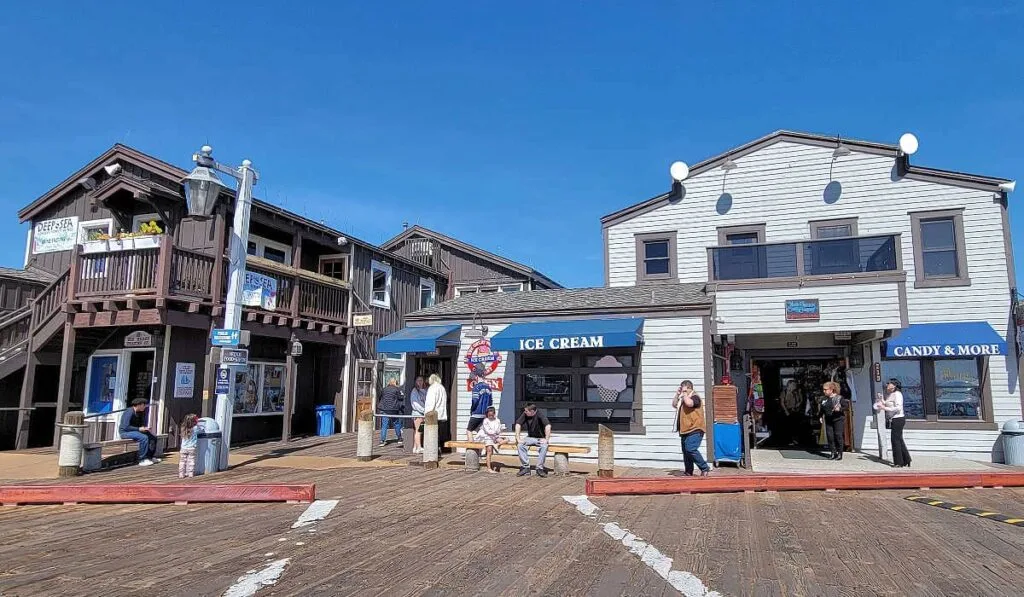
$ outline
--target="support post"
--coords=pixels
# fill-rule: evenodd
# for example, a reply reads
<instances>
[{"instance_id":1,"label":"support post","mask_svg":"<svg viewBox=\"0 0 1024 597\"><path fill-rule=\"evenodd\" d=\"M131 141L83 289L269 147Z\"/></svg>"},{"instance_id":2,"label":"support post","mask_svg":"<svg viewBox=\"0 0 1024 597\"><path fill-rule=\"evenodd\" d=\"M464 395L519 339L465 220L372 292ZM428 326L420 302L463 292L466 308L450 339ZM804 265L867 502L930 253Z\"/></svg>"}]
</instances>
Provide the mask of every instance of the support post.
<instances>
[{"instance_id":1,"label":"support post","mask_svg":"<svg viewBox=\"0 0 1024 597\"><path fill-rule=\"evenodd\" d=\"M438 468L439 450L438 415L436 411L431 411L425 414L424 421L422 462L425 469L434 469Z\"/></svg>"},{"instance_id":2,"label":"support post","mask_svg":"<svg viewBox=\"0 0 1024 597\"><path fill-rule=\"evenodd\" d=\"M609 428L603 425L599 425L598 430L598 477L606 478L610 478L614 477L614 432Z\"/></svg>"},{"instance_id":3,"label":"support post","mask_svg":"<svg viewBox=\"0 0 1024 597\"><path fill-rule=\"evenodd\" d=\"M480 455L480 450L473 448L466 448L465 453L465 470L469 472L475 472L479 471L481 454Z\"/></svg>"},{"instance_id":4,"label":"support post","mask_svg":"<svg viewBox=\"0 0 1024 597\"><path fill-rule=\"evenodd\" d=\"M70 399L72 372L76 331L71 323L67 321L64 325L64 332L60 365L56 413L55 421L62 421L67 411ZM61 437L61 428L55 428L53 445L58 447Z\"/></svg>"},{"instance_id":5,"label":"support post","mask_svg":"<svg viewBox=\"0 0 1024 597\"><path fill-rule=\"evenodd\" d=\"M157 286L156 291L157 297L164 298L170 294L172 273L172 260L173 244L169 235L165 235L161 240L158 252L158 258L157 262L158 272Z\"/></svg>"},{"instance_id":6,"label":"support post","mask_svg":"<svg viewBox=\"0 0 1024 597\"><path fill-rule=\"evenodd\" d=\"M22 450L28 447L30 425L36 370L39 364L39 359L34 348L31 335L34 330L30 330L30 335L26 348L27 354L26 367L23 377L23 383L20 396L15 446L17 450Z\"/></svg>"},{"instance_id":7,"label":"support post","mask_svg":"<svg viewBox=\"0 0 1024 597\"><path fill-rule=\"evenodd\" d=\"M87 427L84 423L84 413L80 411L70 411L63 416L63 424L57 424L59 434L58 477L63 478L74 477L80 475L83 452L83 439L84 431Z\"/></svg>"},{"instance_id":8,"label":"support post","mask_svg":"<svg viewBox=\"0 0 1024 597\"><path fill-rule=\"evenodd\" d=\"M286 442L290 441L292 422L292 413L295 400L296 376L296 359L289 350L286 360L286 371L284 404L283 405L284 410L282 424L282 442Z\"/></svg>"},{"instance_id":9,"label":"support post","mask_svg":"<svg viewBox=\"0 0 1024 597\"><path fill-rule=\"evenodd\" d=\"M373 442L374 422L372 411L365 411L359 414L357 437L357 460L362 461L368 461L373 458L372 451Z\"/></svg>"}]
</instances>

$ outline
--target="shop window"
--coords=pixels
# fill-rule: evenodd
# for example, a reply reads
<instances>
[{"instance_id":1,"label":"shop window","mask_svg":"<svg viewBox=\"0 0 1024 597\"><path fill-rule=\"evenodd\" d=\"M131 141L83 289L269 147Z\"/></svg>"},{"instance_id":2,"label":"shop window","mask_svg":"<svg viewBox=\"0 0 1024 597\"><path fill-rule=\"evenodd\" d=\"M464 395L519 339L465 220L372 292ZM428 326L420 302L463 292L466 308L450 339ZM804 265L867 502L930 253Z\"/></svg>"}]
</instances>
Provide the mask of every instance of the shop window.
<instances>
[{"instance_id":1,"label":"shop window","mask_svg":"<svg viewBox=\"0 0 1024 597\"><path fill-rule=\"evenodd\" d=\"M436 285L435 281L427 278L420 278L420 301L419 305L421 309L429 307L434 305L436 300Z\"/></svg>"},{"instance_id":2,"label":"shop window","mask_svg":"<svg viewBox=\"0 0 1024 597\"><path fill-rule=\"evenodd\" d=\"M371 261L371 274L372 282L370 302L371 305L387 309L391 307L391 295L392 269L389 265L376 261Z\"/></svg>"},{"instance_id":3,"label":"shop window","mask_svg":"<svg viewBox=\"0 0 1024 597\"><path fill-rule=\"evenodd\" d=\"M904 400L904 409L907 419L983 421L991 419L984 383L985 359L922 359L918 360L883 360L883 380L894 378L901 381Z\"/></svg>"},{"instance_id":4,"label":"shop window","mask_svg":"<svg viewBox=\"0 0 1024 597\"><path fill-rule=\"evenodd\" d=\"M580 351L569 352L551 351L518 354L517 375L517 412L528 402L535 402L549 419L556 431L596 431L599 424L621 431L631 431L641 423L641 411L637 385L639 370L639 352L635 349Z\"/></svg>"},{"instance_id":5,"label":"shop window","mask_svg":"<svg viewBox=\"0 0 1024 597\"><path fill-rule=\"evenodd\" d=\"M240 416L249 415L266 415L279 414L284 411L284 402L287 382L285 365L274 363L258 363L250 362L247 369L235 369L235 382L233 402L233 413Z\"/></svg>"},{"instance_id":6,"label":"shop window","mask_svg":"<svg viewBox=\"0 0 1024 597\"><path fill-rule=\"evenodd\" d=\"M915 288L937 287L965 286L970 284L967 267L962 210L947 210L945 211L913 213L911 218L915 268Z\"/></svg>"},{"instance_id":7,"label":"shop window","mask_svg":"<svg viewBox=\"0 0 1024 597\"><path fill-rule=\"evenodd\" d=\"M637 282L674 282L677 278L677 270L676 231L636 235L637 275Z\"/></svg>"}]
</instances>

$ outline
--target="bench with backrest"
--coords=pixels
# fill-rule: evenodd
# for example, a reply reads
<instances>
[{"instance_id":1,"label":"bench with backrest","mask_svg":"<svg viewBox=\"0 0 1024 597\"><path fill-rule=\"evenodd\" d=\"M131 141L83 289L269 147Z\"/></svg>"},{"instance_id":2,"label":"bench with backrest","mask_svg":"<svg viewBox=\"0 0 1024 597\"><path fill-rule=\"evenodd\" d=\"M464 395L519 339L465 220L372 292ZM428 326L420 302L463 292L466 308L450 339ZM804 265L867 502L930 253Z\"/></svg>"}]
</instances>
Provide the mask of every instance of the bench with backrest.
<instances>
[{"instance_id":1,"label":"bench with backrest","mask_svg":"<svg viewBox=\"0 0 1024 597\"><path fill-rule=\"evenodd\" d=\"M568 458L570 454L587 454L591 451L589 447L575 446L570 445L549 443L547 455L554 459L554 469L557 474L569 474ZM461 448L466 449L465 466L468 471L478 471L480 466L480 456L486 446L484 442L468 441L446 441L445 448ZM504 447L519 449L513 439L509 439L498 448ZM530 454L536 455L538 451L538 446L529 446Z\"/></svg>"}]
</instances>

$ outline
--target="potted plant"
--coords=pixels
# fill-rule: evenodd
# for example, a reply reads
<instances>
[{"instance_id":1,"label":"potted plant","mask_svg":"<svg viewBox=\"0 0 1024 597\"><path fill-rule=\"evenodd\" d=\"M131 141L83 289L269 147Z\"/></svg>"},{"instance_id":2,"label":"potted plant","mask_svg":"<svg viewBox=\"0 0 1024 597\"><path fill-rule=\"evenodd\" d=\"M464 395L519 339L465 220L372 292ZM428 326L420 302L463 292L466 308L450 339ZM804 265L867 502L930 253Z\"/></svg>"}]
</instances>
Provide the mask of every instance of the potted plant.
<instances>
[{"instance_id":1,"label":"potted plant","mask_svg":"<svg viewBox=\"0 0 1024 597\"><path fill-rule=\"evenodd\" d=\"M82 244L82 253L86 254L104 252L108 251L108 245L109 235L99 231L89 231L88 236Z\"/></svg>"},{"instance_id":2,"label":"potted plant","mask_svg":"<svg viewBox=\"0 0 1024 597\"><path fill-rule=\"evenodd\" d=\"M163 233L162 229L156 221L143 222L139 227L138 231L132 235L134 240L134 247L138 249L152 248L158 247L160 243L160 237Z\"/></svg>"}]
</instances>

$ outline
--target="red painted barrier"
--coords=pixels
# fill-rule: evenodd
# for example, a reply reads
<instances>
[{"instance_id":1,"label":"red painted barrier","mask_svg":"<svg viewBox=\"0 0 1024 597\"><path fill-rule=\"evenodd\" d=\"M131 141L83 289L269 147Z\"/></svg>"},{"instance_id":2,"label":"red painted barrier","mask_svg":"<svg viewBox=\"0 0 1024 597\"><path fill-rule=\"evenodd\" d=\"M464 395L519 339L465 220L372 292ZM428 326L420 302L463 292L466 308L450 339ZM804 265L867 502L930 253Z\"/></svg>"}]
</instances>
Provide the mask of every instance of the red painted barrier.
<instances>
[{"instance_id":1,"label":"red painted barrier","mask_svg":"<svg viewBox=\"0 0 1024 597\"><path fill-rule=\"evenodd\" d=\"M245 484L230 485L224 484L194 484L188 485L156 484L79 484L75 485L36 485L0 486L0 503L7 505L36 504L123 504L168 503L296 502L312 502L315 498L315 485Z\"/></svg>"}]
</instances>

